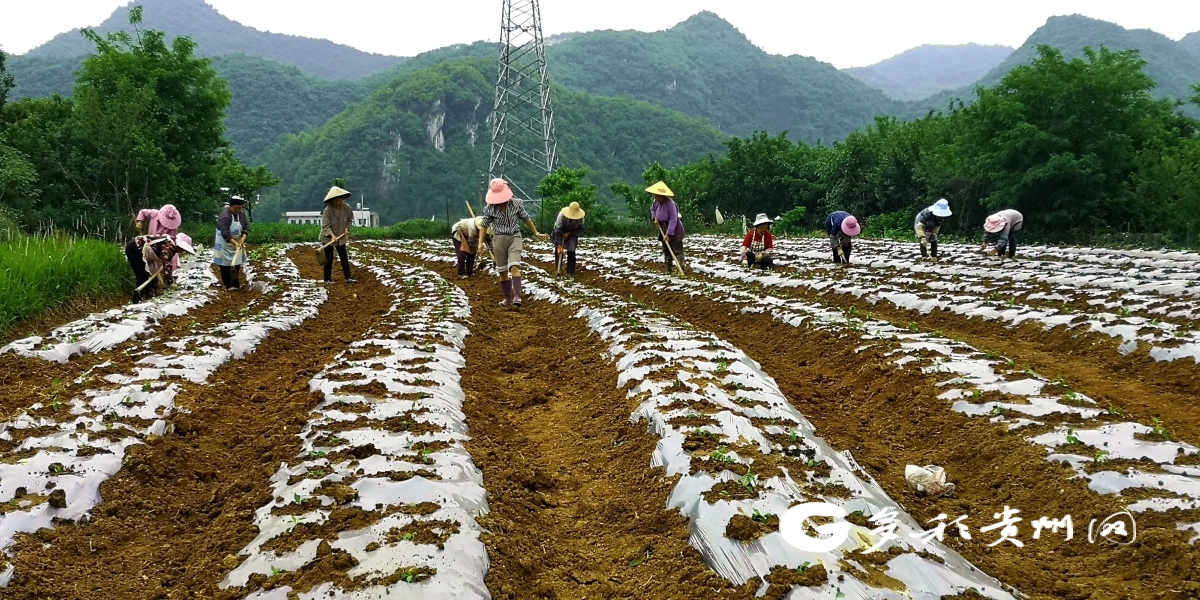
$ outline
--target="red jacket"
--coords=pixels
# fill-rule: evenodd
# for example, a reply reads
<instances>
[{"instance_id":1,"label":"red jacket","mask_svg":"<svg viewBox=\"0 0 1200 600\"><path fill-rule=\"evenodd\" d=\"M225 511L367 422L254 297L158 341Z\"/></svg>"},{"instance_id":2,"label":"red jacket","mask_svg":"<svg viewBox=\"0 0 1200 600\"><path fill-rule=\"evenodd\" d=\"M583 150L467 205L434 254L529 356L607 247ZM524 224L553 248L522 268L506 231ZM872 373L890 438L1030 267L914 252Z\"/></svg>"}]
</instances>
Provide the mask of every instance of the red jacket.
<instances>
[{"instance_id":1,"label":"red jacket","mask_svg":"<svg viewBox=\"0 0 1200 600\"><path fill-rule=\"evenodd\" d=\"M773 249L773 236L770 230L760 235L755 229L751 229L744 238L742 245L742 249L752 249L757 252L763 249Z\"/></svg>"}]
</instances>

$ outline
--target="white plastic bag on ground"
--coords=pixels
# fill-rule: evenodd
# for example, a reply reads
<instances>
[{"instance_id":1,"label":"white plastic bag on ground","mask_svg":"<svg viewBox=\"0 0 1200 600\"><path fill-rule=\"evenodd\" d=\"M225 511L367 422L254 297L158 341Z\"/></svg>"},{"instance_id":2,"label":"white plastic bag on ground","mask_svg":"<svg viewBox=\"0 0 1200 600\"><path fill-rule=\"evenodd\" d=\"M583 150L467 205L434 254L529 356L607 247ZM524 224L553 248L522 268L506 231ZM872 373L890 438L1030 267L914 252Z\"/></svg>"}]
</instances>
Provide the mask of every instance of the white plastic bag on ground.
<instances>
[{"instance_id":1,"label":"white plastic bag on ground","mask_svg":"<svg viewBox=\"0 0 1200 600\"><path fill-rule=\"evenodd\" d=\"M932 497L953 496L955 485L946 481L946 475L943 468L935 465L927 465L923 467L906 464L905 477L907 484L919 494L928 495Z\"/></svg>"}]
</instances>

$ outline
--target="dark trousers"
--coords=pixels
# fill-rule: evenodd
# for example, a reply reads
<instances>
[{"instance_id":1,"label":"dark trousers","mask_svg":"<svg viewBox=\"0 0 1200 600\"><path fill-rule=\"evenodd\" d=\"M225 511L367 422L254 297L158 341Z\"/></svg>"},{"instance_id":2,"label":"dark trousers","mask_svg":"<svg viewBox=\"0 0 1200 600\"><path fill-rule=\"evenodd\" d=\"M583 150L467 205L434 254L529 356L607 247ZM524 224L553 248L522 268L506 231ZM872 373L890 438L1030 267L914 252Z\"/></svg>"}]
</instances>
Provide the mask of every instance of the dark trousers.
<instances>
[{"instance_id":1,"label":"dark trousers","mask_svg":"<svg viewBox=\"0 0 1200 600\"><path fill-rule=\"evenodd\" d=\"M929 248L927 252L925 245L920 245L921 249L921 254L923 258L930 255L935 258L939 257L938 256L937 245L937 240L932 238L929 241Z\"/></svg>"},{"instance_id":2,"label":"dark trousers","mask_svg":"<svg viewBox=\"0 0 1200 600\"><path fill-rule=\"evenodd\" d=\"M1008 258L1014 258L1017 244L1017 231L1010 231L1006 247L1002 246L997 249L999 254L1005 254L1006 252Z\"/></svg>"},{"instance_id":3,"label":"dark trousers","mask_svg":"<svg viewBox=\"0 0 1200 600\"><path fill-rule=\"evenodd\" d=\"M149 279L150 275L147 270L141 249L138 248L135 242L131 241L125 246L125 255L135 277L136 285L138 288ZM132 298L135 302L146 298L153 297L157 292L158 282L157 280L153 283L148 285L139 292L135 291Z\"/></svg>"},{"instance_id":4,"label":"dark trousers","mask_svg":"<svg viewBox=\"0 0 1200 600\"><path fill-rule=\"evenodd\" d=\"M348 259L347 246L343 245L337 245L324 248L325 262L323 269L324 281L331 281L334 249L336 248L337 255L342 267L344 278L348 280L351 276L350 264Z\"/></svg>"},{"instance_id":5,"label":"dark trousers","mask_svg":"<svg viewBox=\"0 0 1200 600\"><path fill-rule=\"evenodd\" d=\"M760 259L759 265L762 270L767 270L771 268L773 264L773 257L769 256L760 256L751 251L746 252L747 267L752 267L755 263L755 259Z\"/></svg>"},{"instance_id":6,"label":"dark trousers","mask_svg":"<svg viewBox=\"0 0 1200 600\"><path fill-rule=\"evenodd\" d=\"M469 276L473 275L476 255L472 253L466 252L460 249L456 249L457 267L458 274Z\"/></svg>"},{"instance_id":7,"label":"dark trousers","mask_svg":"<svg viewBox=\"0 0 1200 600\"><path fill-rule=\"evenodd\" d=\"M672 252L682 263L683 251L683 244L682 240L673 240L668 237L665 239L660 233L659 239L663 247L664 265L665 269L669 274L673 269Z\"/></svg>"},{"instance_id":8,"label":"dark trousers","mask_svg":"<svg viewBox=\"0 0 1200 600\"><path fill-rule=\"evenodd\" d=\"M568 250L564 249L562 254L556 254L556 266L565 259L567 275L575 276L576 260L576 254L574 250Z\"/></svg>"},{"instance_id":9,"label":"dark trousers","mask_svg":"<svg viewBox=\"0 0 1200 600\"><path fill-rule=\"evenodd\" d=\"M851 242L848 241L840 246L845 258L845 263L850 264L851 248ZM832 250L833 256L833 260L835 264L839 264L843 262L841 257L838 252L836 248Z\"/></svg>"},{"instance_id":10,"label":"dark trousers","mask_svg":"<svg viewBox=\"0 0 1200 600\"><path fill-rule=\"evenodd\" d=\"M219 265L219 269L221 273L222 282L226 289L233 288L240 289L241 266L223 266Z\"/></svg>"}]
</instances>

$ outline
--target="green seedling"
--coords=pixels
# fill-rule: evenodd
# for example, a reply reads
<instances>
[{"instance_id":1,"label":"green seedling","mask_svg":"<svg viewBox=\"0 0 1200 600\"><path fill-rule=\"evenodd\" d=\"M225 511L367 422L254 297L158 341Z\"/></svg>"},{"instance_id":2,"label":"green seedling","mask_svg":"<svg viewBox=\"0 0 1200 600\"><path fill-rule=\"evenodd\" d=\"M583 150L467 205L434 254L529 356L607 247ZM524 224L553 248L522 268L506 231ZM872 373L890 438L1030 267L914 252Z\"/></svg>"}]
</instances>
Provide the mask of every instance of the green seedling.
<instances>
[{"instance_id":1,"label":"green seedling","mask_svg":"<svg viewBox=\"0 0 1200 600\"><path fill-rule=\"evenodd\" d=\"M719 374L722 374L726 372L728 367L727 363L724 361L720 361L717 366L716 372Z\"/></svg>"},{"instance_id":2,"label":"green seedling","mask_svg":"<svg viewBox=\"0 0 1200 600\"><path fill-rule=\"evenodd\" d=\"M811 564L810 562L806 561L797 568L796 571L797 575L802 575L810 568Z\"/></svg>"},{"instance_id":3,"label":"green seedling","mask_svg":"<svg viewBox=\"0 0 1200 600\"><path fill-rule=\"evenodd\" d=\"M746 474L739 479L739 484L750 493L754 493L759 476L748 469Z\"/></svg>"},{"instance_id":4,"label":"green seedling","mask_svg":"<svg viewBox=\"0 0 1200 600\"><path fill-rule=\"evenodd\" d=\"M908 326L909 331L914 332L914 333L919 331L918 323L914 322L910 322Z\"/></svg>"},{"instance_id":5,"label":"green seedling","mask_svg":"<svg viewBox=\"0 0 1200 600\"><path fill-rule=\"evenodd\" d=\"M758 509L754 509L751 518L753 521L764 524L768 522L773 515L769 514L765 514L761 513Z\"/></svg>"},{"instance_id":6,"label":"green seedling","mask_svg":"<svg viewBox=\"0 0 1200 600\"><path fill-rule=\"evenodd\" d=\"M303 498L298 494L294 494L293 503L297 505L303 504Z\"/></svg>"},{"instance_id":7,"label":"green seedling","mask_svg":"<svg viewBox=\"0 0 1200 600\"><path fill-rule=\"evenodd\" d=\"M201 348L197 348L193 353L194 355L199 356L203 356L207 353Z\"/></svg>"},{"instance_id":8,"label":"green seedling","mask_svg":"<svg viewBox=\"0 0 1200 600\"><path fill-rule=\"evenodd\" d=\"M147 393L151 391L151 386L150 382L145 382L142 387L142 392Z\"/></svg>"},{"instance_id":9,"label":"green seedling","mask_svg":"<svg viewBox=\"0 0 1200 600\"><path fill-rule=\"evenodd\" d=\"M1107 462L1107 456L1111 453L1104 450L1097 449L1095 453L1094 458L1094 463L1096 466L1100 466Z\"/></svg>"},{"instance_id":10,"label":"green seedling","mask_svg":"<svg viewBox=\"0 0 1200 600\"><path fill-rule=\"evenodd\" d=\"M788 431L788 440L791 442L797 442L799 439L799 435L793 430L789 428Z\"/></svg>"},{"instance_id":11,"label":"green seedling","mask_svg":"<svg viewBox=\"0 0 1200 600\"><path fill-rule=\"evenodd\" d=\"M692 433L698 437L705 438L715 435L703 428L695 428Z\"/></svg>"},{"instance_id":12,"label":"green seedling","mask_svg":"<svg viewBox=\"0 0 1200 600\"><path fill-rule=\"evenodd\" d=\"M974 389L973 395L972 395L974 399L978 399L982 397L982 393L981 390L976 389L975 391Z\"/></svg>"},{"instance_id":13,"label":"green seedling","mask_svg":"<svg viewBox=\"0 0 1200 600\"><path fill-rule=\"evenodd\" d=\"M416 583L422 575L418 574L415 569L410 569L410 570L401 575L401 580L407 583Z\"/></svg>"},{"instance_id":14,"label":"green seedling","mask_svg":"<svg viewBox=\"0 0 1200 600\"><path fill-rule=\"evenodd\" d=\"M308 458L310 459L323 458L327 456L327 453L323 451L314 451L316 450L308 452Z\"/></svg>"},{"instance_id":15,"label":"green seedling","mask_svg":"<svg viewBox=\"0 0 1200 600\"><path fill-rule=\"evenodd\" d=\"M271 566L271 573L272 577L274 577L280 575L283 571L274 566Z\"/></svg>"},{"instance_id":16,"label":"green seedling","mask_svg":"<svg viewBox=\"0 0 1200 600\"><path fill-rule=\"evenodd\" d=\"M807 466L810 468L815 468L820 465L824 464L824 460L811 459L807 461Z\"/></svg>"},{"instance_id":17,"label":"green seedling","mask_svg":"<svg viewBox=\"0 0 1200 600\"><path fill-rule=\"evenodd\" d=\"M726 446L722 445L709 454L709 458L719 463L727 464L735 462L735 458L730 455Z\"/></svg>"},{"instance_id":18,"label":"green seedling","mask_svg":"<svg viewBox=\"0 0 1200 600\"><path fill-rule=\"evenodd\" d=\"M1079 395L1075 392L1068 389L1065 393L1066 398L1071 401L1076 401Z\"/></svg>"},{"instance_id":19,"label":"green seedling","mask_svg":"<svg viewBox=\"0 0 1200 600\"><path fill-rule=\"evenodd\" d=\"M1078 437L1075 433L1073 429L1069 429L1067 433L1066 440L1068 444L1080 444L1082 443Z\"/></svg>"},{"instance_id":20,"label":"green seedling","mask_svg":"<svg viewBox=\"0 0 1200 600\"><path fill-rule=\"evenodd\" d=\"M434 462L431 456L433 454L433 450L422 450L420 454L422 461L428 464L430 464Z\"/></svg>"},{"instance_id":21,"label":"green seedling","mask_svg":"<svg viewBox=\"0 0 1200 600\"><path fill-rule=\"evenodd\" d=\"M1008 359L1007 358L1006 363L1007 368L1011 369L1015 368L1015 361L1012 359Z\"/></svg>"},{"instance_id":22,"label":"green seedling","mask_svg":"<svg viewBox=\"0 0 1200 600\"><path fill-rule=\"evenodd\" d=\"M1111 404L1108 407L1107 411L1109 415L1123 416L1123 411Z\"/></svg>"},{"instance_id":23,"label":"green seedling","mask_svg":"<svg viewBox=\"0 0 1200 600\"><path fill-rule=\"evenodd\" d=\"M1160 418L1156 417L1152 417L1152 432L1157 435L1161 436L1165 440L1170 441L1170 435L1169 431L1165 429Z\"/></svg>"},{"instance_id":24,"label":"green seedling","mask_svg":"<svg viewBox=\"0 0 1200 600\"><path fill-rule=\"evenodd\" d=\"M1003 406L997 405L991 410L991 414L994 415L1000 416L1004 414L1004 410Z\"/></svg>"},{"instance_id":25,"label":"green seedling","mask_svg":"<svg viewBox=\"0 0 1200 600\"><path fill-rule=\"evenodd\" d=\"M403 540L408 541L413 541L415 538L415 534L410 532L411 533L408 533L403 536Z\"/></svg>"}]
</instances>

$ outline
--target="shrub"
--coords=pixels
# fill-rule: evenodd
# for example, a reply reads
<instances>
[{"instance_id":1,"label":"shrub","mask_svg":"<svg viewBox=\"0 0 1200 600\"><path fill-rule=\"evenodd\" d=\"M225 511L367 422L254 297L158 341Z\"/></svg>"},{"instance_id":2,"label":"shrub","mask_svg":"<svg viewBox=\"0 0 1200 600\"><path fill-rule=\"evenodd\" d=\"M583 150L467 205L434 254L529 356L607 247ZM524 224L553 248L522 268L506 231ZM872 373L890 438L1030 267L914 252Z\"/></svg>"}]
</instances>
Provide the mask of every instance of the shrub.
<instances>
[{"instance_id":1,"label":"shrub","mask_svg":"<svg viewBox=\"0 0 1200 600\"><path fill-rule=\"evenodd\" d=\"M0 333L7 331L20 321L45 309L58 307L70 300L83 297L101 298L123 294L132 290L132 275L120 247L112 243L87 239L74 239L64 236L29 237L19 236L0 242Z\"/></svg>"}]
</instances>

